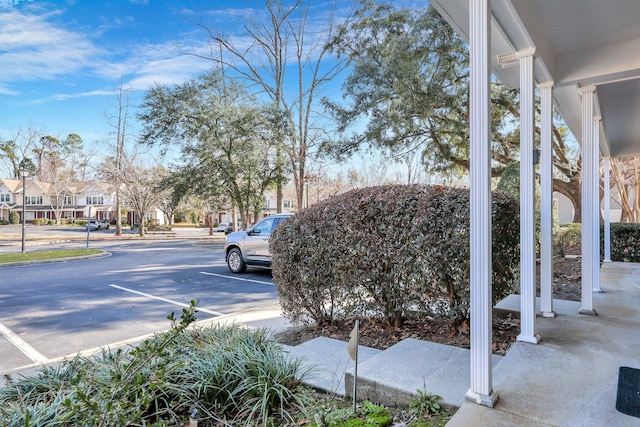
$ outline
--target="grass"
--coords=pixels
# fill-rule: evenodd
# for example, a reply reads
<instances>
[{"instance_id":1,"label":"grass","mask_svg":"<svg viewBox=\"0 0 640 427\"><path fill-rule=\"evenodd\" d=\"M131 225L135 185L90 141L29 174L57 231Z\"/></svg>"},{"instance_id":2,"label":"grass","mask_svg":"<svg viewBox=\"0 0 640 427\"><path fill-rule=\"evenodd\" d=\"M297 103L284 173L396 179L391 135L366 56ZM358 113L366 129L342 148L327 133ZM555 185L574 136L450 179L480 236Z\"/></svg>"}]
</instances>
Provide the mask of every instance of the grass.
<instances>
[{"instance_id":1,"label":"grass","mask_svg":"<svg viewBox=\"0 0 640 427\"><path fill-rule=\"evenodd\" d=\"M92 255L101 253L104 251L97 249L66 249L62 250L37 251L22 253L4 253L0 254L0 264L18 262L24 262L62 258L69 258Z\"/></svg>"}]
</instances>

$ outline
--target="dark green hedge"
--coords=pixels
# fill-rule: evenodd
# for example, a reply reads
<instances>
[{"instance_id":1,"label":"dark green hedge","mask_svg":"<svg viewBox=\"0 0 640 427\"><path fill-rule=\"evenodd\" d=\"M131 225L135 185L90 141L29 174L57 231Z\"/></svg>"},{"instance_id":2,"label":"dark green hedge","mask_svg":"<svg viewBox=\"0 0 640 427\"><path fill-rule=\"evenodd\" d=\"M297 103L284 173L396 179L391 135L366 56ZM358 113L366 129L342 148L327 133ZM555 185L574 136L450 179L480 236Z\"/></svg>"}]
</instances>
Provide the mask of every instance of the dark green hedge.
<instances>
[{"instance_id":1,"label":"dark green hedge","mask_svg":"<svg viewBox=\"0 0 640 427\"><path fill-rule=\"evenodd\" d=\"M449 316L457 323L469 318L469 190L441 186L405 185L392 185L354 190L316 204L300 212L279 226L271 236L273 278L285 316L293 320L321 323L344 317L384 317L390 325L399 326L404 318L413 313ZM493 192L493 296L495 301L510 293L512 284L517 282L519 261L519 203L506 193Z\"/></svg>"},{"instance_id":2,"label":"dark green hedge","mask_svg":"<svg viewBox=\"0 0 640 427\"><path fill-rule=\"evenodd\" d=\"M611 234L611 261L636 262L640 262L640 224L634 223L612 223L610 228ZM601 229L601 241L603 242L604 233ZM600 254L603 255L603 247Z\"/></svg>"}]
</instances>

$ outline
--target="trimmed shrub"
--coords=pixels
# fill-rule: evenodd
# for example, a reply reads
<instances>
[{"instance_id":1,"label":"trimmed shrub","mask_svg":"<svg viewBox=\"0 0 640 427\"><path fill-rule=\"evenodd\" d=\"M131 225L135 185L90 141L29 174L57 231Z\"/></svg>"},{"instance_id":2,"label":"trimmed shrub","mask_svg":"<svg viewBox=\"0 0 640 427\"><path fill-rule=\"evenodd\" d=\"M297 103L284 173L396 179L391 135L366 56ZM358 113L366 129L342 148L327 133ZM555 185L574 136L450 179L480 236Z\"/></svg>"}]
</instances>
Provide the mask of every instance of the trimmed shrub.
<instances>
[{"instance_id":1,"label":"trimmed shrub","mask_svg":"<svg viewBox=\"0 0 640 427\"><path fill-rule=\"evenodd\" d=\"M20 222L20 215L19 213L15 211L11 211L9 215L9 223L12 224L19 224Z\"/></svg>"},{"instance_id":2,"label":"trimmed shrub","mask_svg":"<svg viewBox=\"0 0 640 427\"><path fill-rule=\"evenodd\" d=\"M440 186L393 185L354 190L316 204L300 212L280 225L271 236L273 278L285 316L295 321L325 323L344 317L383 317L389 325L400 326L403 319L417 310L425 313L450 316L456 324L468 319L469 301L469 190ZM493 296L495 301L510 293L512 284L517 280L519 260L519 212L517 200L505 193L493 192Z\"/></svg>"},{"instance_id":3,"label":"trimmed shrub","mask_svg":"<svg viewBox=\"0 0 640 427\"><path fill-rule=\"evenodd\" d=\"M611 261L640 262L640 224L634 223L612 223L610 228L611 234ZM603 243L604 232L601 232L601 255L604 252Z\"/></svg>"},{"instance_id":4,"label":"trimmed shrub","mask_svg":"<svg viewBox=\"0 0 640 427\"><path fill-rule=\"evenodd\" d=\"M45 218L34 218L36 219L32 220L32 224L38 226L49 225L49 219Z\"/></svg>"},{"instance_id":5,"label":"trimmed shrub","mask_svg":"<svg viewBox=\"0 0 640 427\"><path fill-rule=\"evenodd\" d=\"M553 242L554 254L563 257L570 254L573 255L581 255L581 236L582 228L580 223L570 223L559 227L553 238Z\"/></svg>"}]
</instances>

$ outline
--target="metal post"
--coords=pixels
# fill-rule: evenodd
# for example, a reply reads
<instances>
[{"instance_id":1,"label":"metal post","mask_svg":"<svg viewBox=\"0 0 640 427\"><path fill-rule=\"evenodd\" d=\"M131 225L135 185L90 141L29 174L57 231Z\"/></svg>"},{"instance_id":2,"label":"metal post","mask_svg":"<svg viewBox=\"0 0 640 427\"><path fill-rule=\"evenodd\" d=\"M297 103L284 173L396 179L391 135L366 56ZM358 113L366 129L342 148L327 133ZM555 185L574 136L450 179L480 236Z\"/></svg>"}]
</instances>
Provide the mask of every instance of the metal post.
<instances>
[{"instance_id":1,"label":"metal post","mask_svg":"<svg viewBox=\"0 0 640 427\"><path fill-rule=\"evenodd\" d=\"M26 241L25 237L26 219L26 172L23 168L21 171L22 175L23 185L23 193L22 216L22 243L21 250L24 255L25 251L25 241Z\"/></svg>"},{"instance_id":2,"label":"metal post","mask_svg":"<svg viewBox=\"0 0 640 427\"><path fill-rule=\"evenodd\" d=\"M354 358L355 366L354 372L353 389L353 410L354 414L356 413L357 395L356 397L357 389L358 367L358 357L359 335L359 321L360 320L356 319L355 324L355 360Z\"/></svg>"},{"instance_id":3,"label":"metal post","mask_svg":"<svg viewBox=\"0 0 640 427\"><path fill-rule=\"evenodd\" d=\"M92 206L90 205L89 204L88 213L87 228L87 232L86 249L89 249L90 232L90 228L91 214L91 210Z\"/></svg>"}]
</instances>

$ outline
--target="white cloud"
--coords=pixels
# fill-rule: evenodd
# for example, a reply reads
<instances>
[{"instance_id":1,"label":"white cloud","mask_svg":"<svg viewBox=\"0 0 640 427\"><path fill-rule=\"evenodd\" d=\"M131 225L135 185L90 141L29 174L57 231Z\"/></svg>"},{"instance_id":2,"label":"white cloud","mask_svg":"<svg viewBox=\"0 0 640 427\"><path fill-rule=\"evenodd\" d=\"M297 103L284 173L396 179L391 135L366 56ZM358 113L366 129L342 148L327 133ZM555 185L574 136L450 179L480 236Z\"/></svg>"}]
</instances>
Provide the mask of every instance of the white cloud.
<instances>
[{"instance_id":1,"label":"white cloud","mask_svg":"<svg viewBox=\"0 0 640 427\"><path fill-rule=\"evenodd\" d=\"M73 73L89 64L101 52L84 35L56 27L49 19L57 15L57 12L41 12L40 14L10 10L0 12L0 46L4 46L0 53L0 81L11 82L54 79L62 75Z\"/></svg>"},{"instance_id":2,"label":"white cloud","mask_svg":"<svg viewBox=\"0 0 640 427\"><path fill-rule=\"evenodd\" d=\"M160 44L151 44L139 45L131 48L131 55L123 61L106 63L102 64L100 74L106 78L116 76L126 76L126 85L135 90L147 90L156 83L163 84L180 84L193 76L211 68L212 63L204 59L182 53L175 42Z\"/></svg>"},{"instance_id":3,"label":"white cloud","mask_svg":"<svg viewBox=\"0 0 640 427\"><path fill-rule=\"evenodd\" d=\"M83 98L97 96L113 96L113 91L96 90L94 91L77 93L73 94L61 94L53 95L51 98L55 100L63 100L77 98Z\"/></svg>"},{"instance_id":4,"label":"white cloud","mask_svg":"<svg viewBox=\"0 0 640 427\"><path fill-rule=\"evenodd\" d=\"M18 95L18 92L0 83L0 95Z\"/></svg>"}]
</instances>

